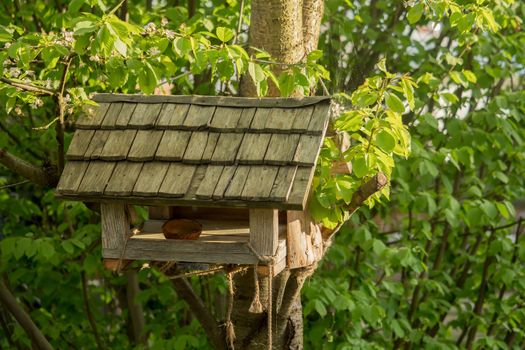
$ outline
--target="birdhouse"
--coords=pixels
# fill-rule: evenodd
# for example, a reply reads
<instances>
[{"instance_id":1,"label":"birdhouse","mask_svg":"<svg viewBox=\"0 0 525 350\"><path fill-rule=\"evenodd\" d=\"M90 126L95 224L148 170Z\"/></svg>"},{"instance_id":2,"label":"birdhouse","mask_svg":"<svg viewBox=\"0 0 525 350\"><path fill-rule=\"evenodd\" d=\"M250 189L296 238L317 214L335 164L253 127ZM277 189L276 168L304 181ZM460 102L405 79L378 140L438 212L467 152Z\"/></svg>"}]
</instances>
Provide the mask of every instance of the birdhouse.
<instances>
[{"instance_id":1,"label":"birdhouse","mask_svg":"<svg viewBox=\"0 0 525 350\"><path fill-rule=\"evenodd\" d=\"M329 99L325 97L285 98L244 98L201 96L157 96L98 94L94 99L99 105L94 111L81 117L76 124L76 130L67 153L67 162L57 188L57 196L64 199L101 203L102 257L110 259L189 262L216 264L255 264L261 262L261 257L272 257L275 275L288 265L292 268L308 265L322 249L320 233L304 213L319 152L327 126L329 114ZM167 239L163 230L167 221L174 219L190 220L200 228L200 236L196 240ZM148 206L149 219L137 233L132 235L126 207L130 204Z\"/></svg>"}]
</instances>

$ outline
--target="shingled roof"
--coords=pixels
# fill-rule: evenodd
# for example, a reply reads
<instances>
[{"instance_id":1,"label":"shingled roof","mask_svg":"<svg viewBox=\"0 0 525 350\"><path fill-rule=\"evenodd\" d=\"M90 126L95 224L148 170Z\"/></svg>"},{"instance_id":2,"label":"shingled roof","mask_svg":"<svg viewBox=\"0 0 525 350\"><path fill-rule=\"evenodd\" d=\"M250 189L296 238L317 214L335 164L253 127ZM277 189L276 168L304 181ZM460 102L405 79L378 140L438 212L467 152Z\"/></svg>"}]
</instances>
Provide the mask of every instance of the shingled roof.
<instances>
[{"instance_id":1,"label":"shingled roof","mask_svg":"<svg viewBox=\"0 0 525 350\"><path fill-rule=\"evenodd\" d=\"M100 94L93 99L100 104L95 112L80 118L76 124L77 128L66 156L68 161L57 188L57 195L63 198L90 201L109 201L113 200L149 204L245 207L268 207L295 210L304 209L317 159L329 117L329 98L307 97L301 99L212 97L204 96L155 96Z\"/></svg>"}]
</instances>

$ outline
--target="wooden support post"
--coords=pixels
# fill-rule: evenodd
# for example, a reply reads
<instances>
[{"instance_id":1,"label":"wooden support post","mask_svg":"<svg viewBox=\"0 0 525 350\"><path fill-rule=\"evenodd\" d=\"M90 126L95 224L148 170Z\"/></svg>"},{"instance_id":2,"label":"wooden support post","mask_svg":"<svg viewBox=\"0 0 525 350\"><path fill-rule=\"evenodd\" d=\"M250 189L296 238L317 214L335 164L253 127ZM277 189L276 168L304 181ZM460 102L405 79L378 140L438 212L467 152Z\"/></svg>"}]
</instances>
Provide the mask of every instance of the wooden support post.
<instances>
[{"instance_id":1,"label":"wooden support post","mask_svg":"<svg viewBox=\"0 0 525 350\"><path fill-rule=\"evenodd\" d=\"M250 229L250 243L257 253L262 256L275 255L278 245L278 237L279 233L278 222L278 210L274 209L250 209L249 213Z\"/></svg>"},{"instance_id":2,"label":"wooden support post","mask_svg":"<svg viewBox=\"0 0 525 350\"><path fill-rule=\"evenodd\" d=\"M126 205L123 203L101 203L101 223L103 256L106 257L105 250L123 250L129 235L130 235L130 225L128 217L126 213ZM117 266L121 266L125 262L118 263L118 259L105 259L104 264L106 268L113 270L117 269Z\"/></svg>"},{"instance_id":3,"label":"wooden support post","mask_svg":"<svg viewBox=\"0 0 525 350\"><path fill-rule=\"evenodd\" d=\"M299 211L287 211L287 265L290 269L308 266L320 260L323 254L323 245L321 232L318 226L311 220L310 216L307 212Z\"/></svg>"}]
</instances>

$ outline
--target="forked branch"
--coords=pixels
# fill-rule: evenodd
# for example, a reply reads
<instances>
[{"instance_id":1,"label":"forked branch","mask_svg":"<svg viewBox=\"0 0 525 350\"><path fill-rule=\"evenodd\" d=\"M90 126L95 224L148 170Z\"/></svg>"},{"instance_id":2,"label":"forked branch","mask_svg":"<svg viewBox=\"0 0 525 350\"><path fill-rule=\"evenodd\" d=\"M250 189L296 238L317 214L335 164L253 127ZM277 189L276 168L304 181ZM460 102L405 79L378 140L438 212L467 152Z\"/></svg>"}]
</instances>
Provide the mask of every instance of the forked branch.
<instances>
[{"instance_id":1,"label":"forked branch","mask_svg":"<svg viewBox=\"0 0 525 350\"><path fill-rule=\"evenodd\" d=\"M58 182L58 176L55 169L51 167L47 168L36 166L26 161L15 156L4 149L0 148L0 163L17 174L41 186L50 186L54 187Z\"/></svg>"}]
</instances>

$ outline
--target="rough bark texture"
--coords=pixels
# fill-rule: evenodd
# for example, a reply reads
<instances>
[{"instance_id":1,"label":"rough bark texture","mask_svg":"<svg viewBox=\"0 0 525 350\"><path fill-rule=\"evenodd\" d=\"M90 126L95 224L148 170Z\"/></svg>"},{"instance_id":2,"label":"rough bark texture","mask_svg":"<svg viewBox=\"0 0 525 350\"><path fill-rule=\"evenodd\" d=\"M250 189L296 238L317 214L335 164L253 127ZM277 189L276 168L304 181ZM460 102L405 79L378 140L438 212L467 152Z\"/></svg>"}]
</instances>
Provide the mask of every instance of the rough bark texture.
<instances>
[{"instance_id":1,"label":"rough bark texture","mask_svg":"<svg viewBox=\"0 0 525 350\"><path fill-rule=\"evenodd\" d=\"M309 52L316 49L322 15L323 0L253 0L252 4L251 23L249 34L249 45L266 51L271 54L273 60L286 64L300 63ZM290 272L286 270L272 280L272 349L303 349L303 324L300 291L305 279L313 272L312 268L305 273L302 268ZM255 314L248 311L254 296L254 281L253 270L243 275L237 274L235 280L235 306L232 318L236 335L235 349L269 349L267 321L267 312ZM268 305L268 278L259 278L260 298L263 305ZM255 88L248 77L241 82L241 96L256 96ZM269 96L280 96L276 86L269 84ZM277 66L274 71L277 76L285 66Z\"/></svg>"}]
</instances>

